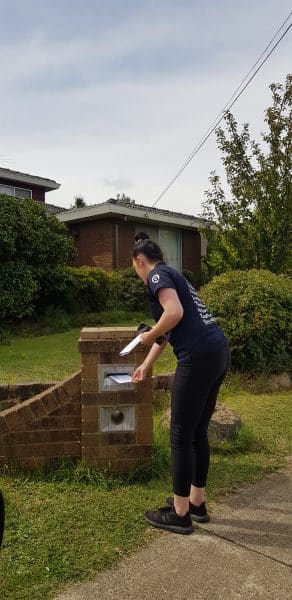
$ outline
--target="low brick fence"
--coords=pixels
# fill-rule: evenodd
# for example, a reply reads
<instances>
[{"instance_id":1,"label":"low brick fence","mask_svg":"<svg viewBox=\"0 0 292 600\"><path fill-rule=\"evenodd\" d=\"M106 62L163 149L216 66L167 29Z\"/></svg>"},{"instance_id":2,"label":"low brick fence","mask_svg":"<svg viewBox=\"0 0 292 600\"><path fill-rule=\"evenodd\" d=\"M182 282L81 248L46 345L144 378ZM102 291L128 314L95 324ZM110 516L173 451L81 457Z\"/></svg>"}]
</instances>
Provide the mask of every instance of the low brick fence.
<instances>
[{"instance_id":1,"label":"low brick fence","mask_svg":"<svg viewBox=\"0 0 292 600\"><path fill-rule=\"evenodd\" d=\"M34 396L0 412L0 465L12 463L24 468L35 468L58 460L62 457L68 457L77 459L81 458L81 407L80 403L81 387L81 375L79 371L63 381Z\"/></svg>"},{"instance_id":2,"label":"low brick fence","mask_svg":"<svg viewBox=\"0 0 292 600\"><path fill-rule=\"evenodd\" d=\"M55 382L45 383L38 383L33 382L29 383L5 384L0 384L0 411L4 410L38 394L55 385Z\"/></svg>"},{"instance_id":3,"label":"low brick fence","mask_svg":"<svg viewBox=\"0 0 292 600\"><path fill-rule=\"evenodd\" d=\"M72 459L82 459L81 404L81 370L63 381L55 384L49 383L25 383L0 385L0 466L9 463L16 464L23 468L35 468L56 462L65 457ZM169 390L172 382L173 373L152 377L154 390L162 389ZM146 417L145 408L143 403L138 408L139 414L143 408L143 421ZM83 429L88 438L88 425L84 423Z\"/></svg>"},{"instance_id":4,"label":"low brick fence","mask_svg":"<svg viewBox=\"0 0 292 600\"><path fill-rule=\"evenodd\" d=\"M36 468L55 463L66 457L75 460L83 458L90 464L104 468L109 466L128 469L142 461L146 462L151 459L153 398L152 391L162 390L169 392L172 386L174 373L152 376L152 382L144 382L133 392L120 391L110 392L98 391L97 371L98 357L104 362L112 359L113 352L117 353L126 341L90 340L79 342L82 353L82 379L80 370L58 384L43 384L35 383L0 386L0 466L7 464L16 464L22 468ZM136 431L114 431L107 433L99 431L99 407L104 411L109 407L129 410L131 404L135 404L136 420ZM239 417L224 407L219 405L212 418L210 433L217 439L234 439L241 424ZM1 411L1 402L13 404ZM132 359L131 355L123 361L126 366ZM142 357L138 355L134 362L139 365ZM32 393L37 394L30 397L26 397Z\"/></svg>"}]
</instances>

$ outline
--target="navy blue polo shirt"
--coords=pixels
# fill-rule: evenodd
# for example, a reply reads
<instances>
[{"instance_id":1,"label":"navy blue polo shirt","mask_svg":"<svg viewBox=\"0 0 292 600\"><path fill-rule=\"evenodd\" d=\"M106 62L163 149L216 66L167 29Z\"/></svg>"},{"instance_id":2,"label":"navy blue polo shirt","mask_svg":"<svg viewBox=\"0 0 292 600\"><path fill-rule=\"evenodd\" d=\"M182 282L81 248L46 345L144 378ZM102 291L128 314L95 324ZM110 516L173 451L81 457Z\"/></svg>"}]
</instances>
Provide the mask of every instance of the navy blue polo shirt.
<instances>
[{"instance_id":1,"label":"navy blue polo shirt","mask_svg":"<svg viewBox=\"0 0 292 600\"><path fill-rule=\"evenodd\" d=\"M157 323L164 311L163 307L160 305L157 292L161 288L170 288L176 290L184 311L181 321L171 330L165 334L169 342L172 346L179 363L189 363L191 356L199 356L203 355L209 351L226 343L226 339L222 331L217 324L214 317L209 312L206 307L201 301L195 289L183 275L173 268L169 266L164 262L160 262L149 272L147 280L148 294L152 316Z\"/></svg>"}]
</instances>

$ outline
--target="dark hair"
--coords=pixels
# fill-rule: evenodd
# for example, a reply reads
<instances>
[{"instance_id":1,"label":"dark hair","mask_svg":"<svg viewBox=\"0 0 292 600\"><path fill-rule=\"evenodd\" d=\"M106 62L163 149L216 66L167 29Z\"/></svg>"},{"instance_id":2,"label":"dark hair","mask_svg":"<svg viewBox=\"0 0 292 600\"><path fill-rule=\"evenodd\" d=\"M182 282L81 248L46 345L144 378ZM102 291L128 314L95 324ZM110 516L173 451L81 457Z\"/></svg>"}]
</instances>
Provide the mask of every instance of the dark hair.
<instances>
[{"instance_id":1,"label":"dark hair","mask_svg":"<svg viewBox=\"0 0 292 600\"><path fill-rule=\"evenodd\" d=\"M133 257L136 258L139 254L143 254L150 261L163 261L163 255L161 250L159 246L149 238L149 236L143 232L140 232L135 235L135 243L133 251Z\"/></svg>"}]
</instances>

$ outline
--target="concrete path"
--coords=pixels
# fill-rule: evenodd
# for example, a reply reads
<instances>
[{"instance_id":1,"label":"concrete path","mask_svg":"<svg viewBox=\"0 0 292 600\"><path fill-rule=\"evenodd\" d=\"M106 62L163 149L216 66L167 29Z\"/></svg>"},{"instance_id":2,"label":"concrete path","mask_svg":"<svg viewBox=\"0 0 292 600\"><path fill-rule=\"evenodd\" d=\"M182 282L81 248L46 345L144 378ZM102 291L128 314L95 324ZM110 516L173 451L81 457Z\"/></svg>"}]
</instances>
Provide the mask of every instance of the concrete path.
<instances>
[{"instance_id":1,"label":"concrete path","mask_svg":"<svg viewBox=\"0 0 292 600\"><path fill-rule=\"evenodd\" d=\"M248 487L228 496L224 503L217 505L210 523L198 526L192 536L181 536L164 532L158 533L157 539L146 548L123 560L118 568L102 572L93 580L85 583L73 585L57 596L56 600L258 600L292 600L292 580L290 576L292 531L291 507L292 489L292 459L284 471L272 474L253 486Z\"/></svg>"}]
</instances>

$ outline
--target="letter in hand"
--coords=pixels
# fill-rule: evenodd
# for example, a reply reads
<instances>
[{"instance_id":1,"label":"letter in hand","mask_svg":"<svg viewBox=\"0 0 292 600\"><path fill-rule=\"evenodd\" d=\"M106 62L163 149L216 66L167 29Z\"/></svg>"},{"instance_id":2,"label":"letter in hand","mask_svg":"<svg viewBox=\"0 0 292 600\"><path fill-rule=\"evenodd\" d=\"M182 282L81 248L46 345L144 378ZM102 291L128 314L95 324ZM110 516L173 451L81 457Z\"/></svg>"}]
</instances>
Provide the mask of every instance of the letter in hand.
<instances>
[{"instance_id":1,"label":"letter in hand","mask_svg":"<svg viewBox=\"0 0 292 600\"><path fill-rule=\"evenodd\" d=\"M138 366L134 373L132 377L132 383L138 383L144 380L145 380L147 373L147 368L142 364L139 366Z\"/></svg>"}]
</instances>

